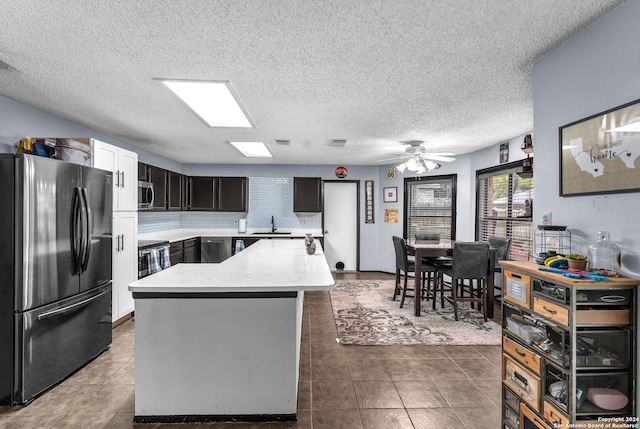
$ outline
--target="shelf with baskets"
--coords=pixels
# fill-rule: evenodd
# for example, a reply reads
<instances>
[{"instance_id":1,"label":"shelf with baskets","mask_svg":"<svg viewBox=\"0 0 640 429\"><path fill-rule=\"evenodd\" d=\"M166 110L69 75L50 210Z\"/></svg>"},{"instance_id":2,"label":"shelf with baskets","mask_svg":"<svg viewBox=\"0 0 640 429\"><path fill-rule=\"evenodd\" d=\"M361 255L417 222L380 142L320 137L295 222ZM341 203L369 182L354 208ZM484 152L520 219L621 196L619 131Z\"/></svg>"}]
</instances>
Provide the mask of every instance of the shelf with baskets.
<instances>
[{"instance_id":1,"label":"shelf with baskets","mask_svg":"<svg viewBox=\"0 0 640 429\"><path fill-rule=\"evenodd\" d=\"M503 261L502 264L505 288L502 311L503 333L503 427L512 429L533 427L527 421L535 420L541 424L534 427L567 427L566 424L596 422L603 417L633 417L637 415L636 405L637 349L636 345L637 301L636 291L640 281L622 277L599 281L566 278L559 274L539 271L534 262Z\"/></svg>"}]
</instances>

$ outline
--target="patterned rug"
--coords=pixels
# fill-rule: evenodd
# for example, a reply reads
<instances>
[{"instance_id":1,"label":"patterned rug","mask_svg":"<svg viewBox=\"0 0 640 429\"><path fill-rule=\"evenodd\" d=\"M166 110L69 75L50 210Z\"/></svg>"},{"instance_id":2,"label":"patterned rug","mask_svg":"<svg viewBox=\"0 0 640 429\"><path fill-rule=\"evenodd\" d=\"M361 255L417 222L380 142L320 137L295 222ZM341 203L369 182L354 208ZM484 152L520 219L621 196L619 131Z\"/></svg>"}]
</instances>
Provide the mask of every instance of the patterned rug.
<instances>
[{"instance_id":1,"label":"patterned rug","mask_svg":"<svg viewBox=\"0 0 640 429\"><path fill-rule=\"evenodd\" d=\"M342 344L361 345L501 345L501 326L490 320L484 322L482 313L459 302L458 309L459 322L454 320L453 306L445 300L445 309L441 308L438 301L435 310L432 309L432 301L423 301L421 316L416 318L413 314L414 302L412 298L405 299L404 307L399 309L399 296L396 301L392 301L394 280L375 281L355 280L337 280L335 289L330 294L339 339Z\"/></svg>"}]
</instances>

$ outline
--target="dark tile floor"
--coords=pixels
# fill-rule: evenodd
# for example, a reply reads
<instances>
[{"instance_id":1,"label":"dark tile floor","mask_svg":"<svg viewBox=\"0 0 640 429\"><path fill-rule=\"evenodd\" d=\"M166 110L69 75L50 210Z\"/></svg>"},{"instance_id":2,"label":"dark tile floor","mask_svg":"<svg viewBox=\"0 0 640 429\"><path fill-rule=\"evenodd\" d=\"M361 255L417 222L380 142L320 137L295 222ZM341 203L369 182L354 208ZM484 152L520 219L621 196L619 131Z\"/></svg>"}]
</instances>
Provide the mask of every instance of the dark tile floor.
<instances>
[{"instance_id":1,"label":"dark tile floor","mask_svg":"<svg viewBox=\"0 0 640 429\"><path fill-rule=\"evenodd\" d=\"M0 407L0 429L105 429L142 428L146 429L235 428L391 429L420 428L496 429L500 427L500 385L501 367L500 346L344 346L336 341L336 331L328 292L305 293L305 302L297 422L252 424L240 423L227 423L192 425L133 425L134 404L134 320L114 328L112 347L89 365L26 407ZM336 278L386 279L393 277L380 273L336 274Z\"/></svg>"}]
</instances>

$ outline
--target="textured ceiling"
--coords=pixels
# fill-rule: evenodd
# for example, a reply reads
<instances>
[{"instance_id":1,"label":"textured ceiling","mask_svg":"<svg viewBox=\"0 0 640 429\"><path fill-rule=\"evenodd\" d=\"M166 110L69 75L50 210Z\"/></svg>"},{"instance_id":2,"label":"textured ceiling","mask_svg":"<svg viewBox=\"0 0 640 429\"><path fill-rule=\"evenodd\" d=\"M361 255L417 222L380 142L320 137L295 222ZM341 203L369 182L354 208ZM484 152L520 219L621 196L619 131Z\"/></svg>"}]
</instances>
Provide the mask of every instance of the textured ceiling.
<instances>
[{"instance_id":1,"label":"textured ceiling","mask_svg":"<svg viewBox=\"0 0 640 429\"><path fill-rule=\"evenodd\" d=\"M0 5L0 94L182 163L371 164L403 152L402 140L424 140L428 152L468 153L533 131L532 62L624 1L620 0L303 0L56 0L1 0ZM210 129L154 78L230 80L257 128L253 129ZM264 140L276 157L272 160L247 160L225 142L231 140ZM345 148L330 147L331 139L347 139ZM291 140L288 146L276 145L275 139Z\"/></svg>"}]
</instances>

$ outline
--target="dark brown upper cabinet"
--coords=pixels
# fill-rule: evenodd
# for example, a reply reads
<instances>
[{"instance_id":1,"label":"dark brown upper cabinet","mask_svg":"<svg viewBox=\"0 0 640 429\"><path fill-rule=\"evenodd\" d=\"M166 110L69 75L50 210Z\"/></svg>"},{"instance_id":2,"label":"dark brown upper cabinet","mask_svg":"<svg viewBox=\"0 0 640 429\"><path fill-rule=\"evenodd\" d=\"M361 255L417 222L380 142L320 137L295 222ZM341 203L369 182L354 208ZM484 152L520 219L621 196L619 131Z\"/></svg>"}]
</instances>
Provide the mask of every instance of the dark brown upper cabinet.
<instances>
[{"instance_id":1,"label":"dark brown upper cabinet","mask_svg":"<svg viewBox=\"0 0 640 429\"><path fill-rule=\"evenodd\" d=\"M294 186L293 197L294 203L293 212L322 212L322 178L304 177L294 177Z\"/></svg>"},{"instance_id":2,"label":"dark brown upper cabinet","mask_svg":"<svg viewBox=\"0 0 640 429\"><path fill-rule=\"evenodd\" d=\"M153 183L154 195L153 211L163 211L167 210L167 171L161 168L143 163L138 163L138 180Z\"/></svg>"},{"instance_id":3,"label":"dark brown upper cabinet","mask_svg":"<svg viewBox=\"0 0 640 429\"><path fill-rule=\"evenodd\" d=\"M153 166L148 166L148 173L149 181L153 183L154 191L154 196L153 211L167 211L167 170Z\"/></svg>"},{"instance_id":4,"label":"dark brown upper cabinet","mask_svg":"<svg viewBox=\"0 0 640 429\"><path fill-rule=\"evenodd\" d=\"M167 210L182 210L183 194L183 185L184 175L170 171L168 171L167 184Z\"/></svg>"},{"instance_id":5,"label":"dark brown upper cabinet","mask_svg":"<svg viewBox=\"0 0 640 429\"><path fill-rule=\"evenodd\" d=\"M138 180L141 181L149 181L148 174L148 167L150 166L144 163L138 163Z\"/></svg>"},{"instance_id":6,"label":"dark brown upper cabinet","mask_svg":"<svg viewBox=\"0 0 640 429\"><path fill-rule=\"evenodd\" d=\"M188 178L188 183L187 190L188 194L187 203L187 209L194 211L215 211L238 212L246 212L248 205L248 193L247 178L243 177L200 177L194 176Z\"/></svg>"},{"instance_id":7,"label":"dark brown upper cabinet","mask_svg":"<svg viewBox=\"0 0 640 429\"><path fill-rule=\"evenodd\" d=\"M215 198L217 181L215 177L204 177L195 176L187 178L188 182L187 190L188 194L187 203L187 209L194 211L214 211L216 208L216 200Z\"/></svg>"},{"instance_id":8,"label":"dark brown upper cabinet","mask_svg":"<svg viewBox=\"0 0 640 429\"><path fill-rule=\"evenodd\" d=\"M247 212L248 204L248 188L247 183L248 181L246 177L218 177L217 208L218 211L233 212Z\"/></svg>"}]
</instances>

